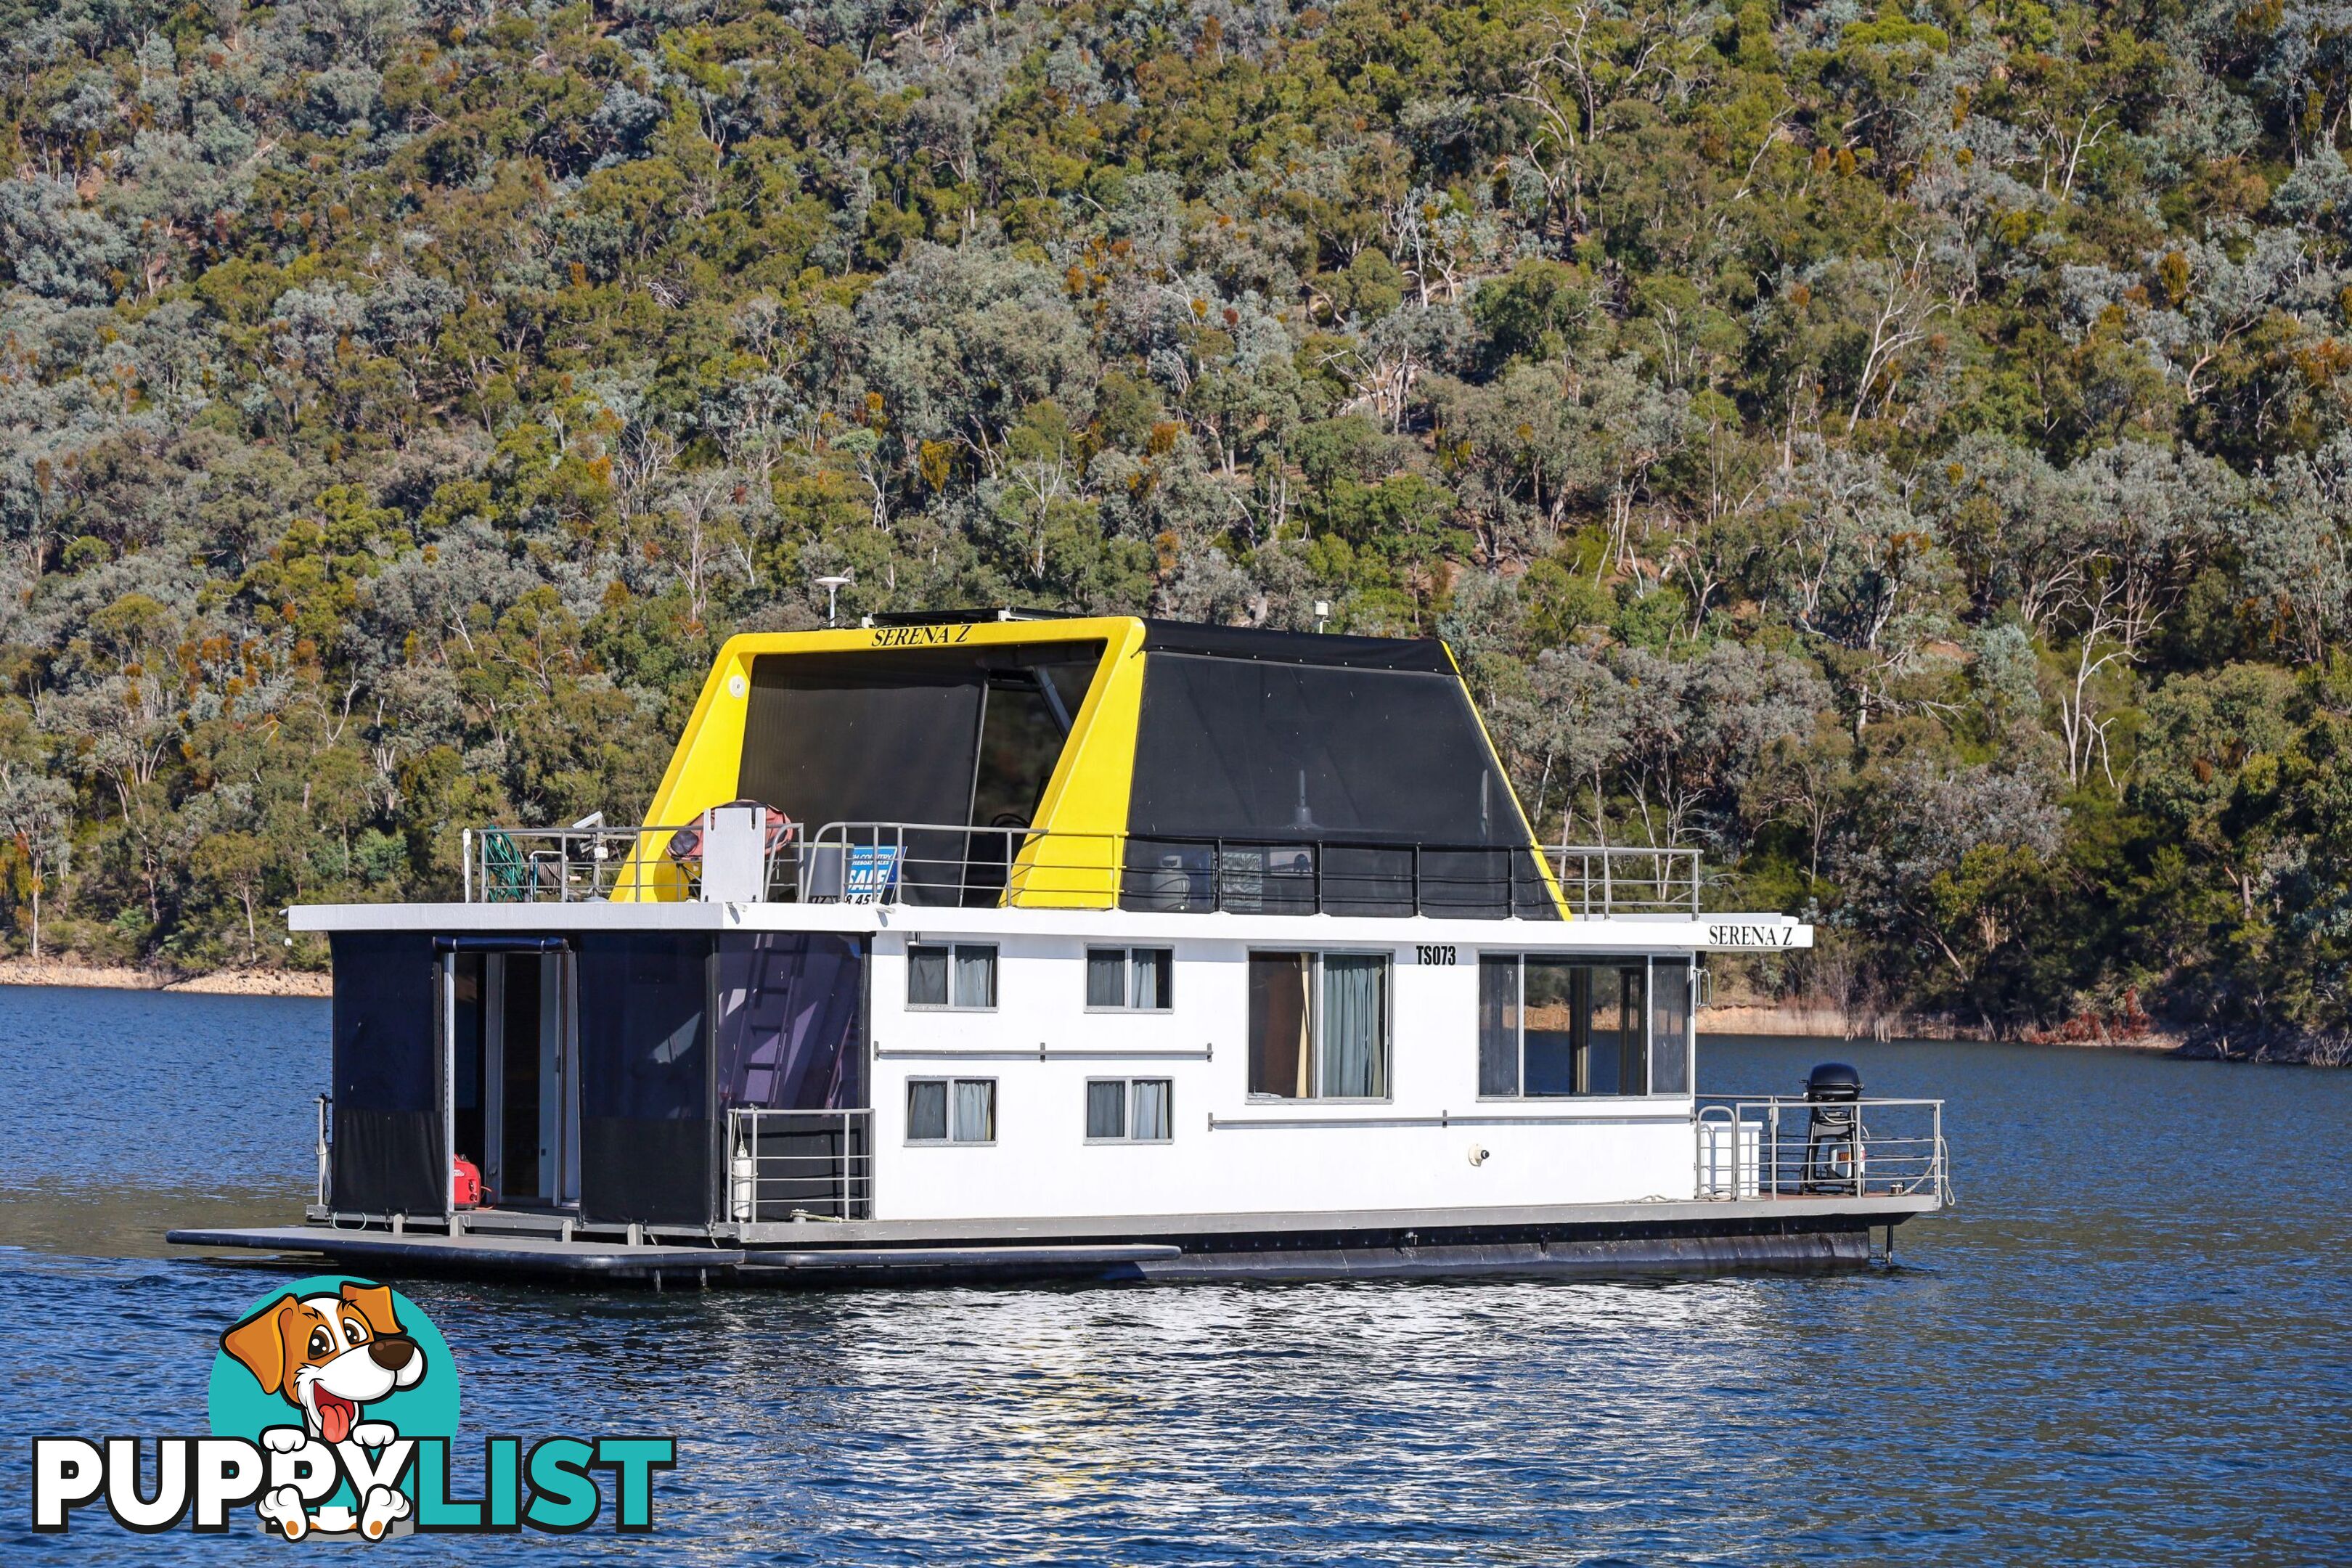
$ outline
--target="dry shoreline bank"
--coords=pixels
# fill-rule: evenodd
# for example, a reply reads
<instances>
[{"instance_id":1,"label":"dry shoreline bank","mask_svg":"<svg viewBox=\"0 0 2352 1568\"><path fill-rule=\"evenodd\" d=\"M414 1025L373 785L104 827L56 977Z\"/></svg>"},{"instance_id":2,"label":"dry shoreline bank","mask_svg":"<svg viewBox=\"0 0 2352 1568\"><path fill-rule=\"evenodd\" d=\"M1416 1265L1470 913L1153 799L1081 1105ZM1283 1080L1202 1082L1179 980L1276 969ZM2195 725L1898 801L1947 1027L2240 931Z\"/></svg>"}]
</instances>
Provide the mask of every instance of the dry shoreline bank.
<instances>
[{"instance_id":1,"label":"dry shoreline bank","mask_svg":"<svg viewBox=\"0 0 2352 1568\"><path fill-rule=\"evenodd\" d=\"M2124 1018L2101 1018L2086 1015L2053 1029L2011 1035L1937 1016L1867 1009L1846 1009L1831 1001L1726 1004L1703 1010L1698 1022L1702 1034L1859 1040L1969 1040L2083 1048L2127 1049L2200 1059L2337 1068L2352 1066L2352 1038L2290 1034L2225 1036L2204 1031L2189 1033L2158 1024L2134 1010Z\"/></svg>"},{"instance_id":2,"label":"dry shoreline bank","mask_svg":"<svg viewBox=\"0 0 2352 1568\"><path fill-rule=\"evenodd\" d=\"M2058 1032L2025 1038L1939 1016L1867 1009L1847 1009L1829 1002L1764 1004L1730 1004L1708 1007L1699 1015L1701 1033L1764 1037L1801 1037L1864 1040L1949 1040L1998 1041L2170 1052L2185 1051L2190 1044L2185 1035L2153 1026L2127 1031L2095 1030Z\"/></svg>"},{"instance_id":3,"label":"dry shoreline bank","mask_svg":"<svg viewBox=\"0 0 2352 1568\"><path fill-rule=\"evenodd\" d=\"M322 973L282 970L225 970L190 976L126 965L95 965L59 961L0 958L0 984L166 991L185 994L311 997L323 998L331 994L330 976Z\"/></svg>"}]
</instances>

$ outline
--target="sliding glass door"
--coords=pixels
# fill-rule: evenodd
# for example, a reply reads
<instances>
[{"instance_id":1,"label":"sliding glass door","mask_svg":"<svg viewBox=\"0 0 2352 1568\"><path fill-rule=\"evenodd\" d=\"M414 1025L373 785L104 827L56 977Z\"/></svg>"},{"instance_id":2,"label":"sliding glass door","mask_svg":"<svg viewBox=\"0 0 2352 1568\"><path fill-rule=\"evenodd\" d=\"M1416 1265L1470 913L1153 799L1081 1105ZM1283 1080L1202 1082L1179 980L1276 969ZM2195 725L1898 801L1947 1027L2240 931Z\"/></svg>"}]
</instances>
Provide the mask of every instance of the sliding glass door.
<instances>
[{"instance_id":1,"label":"sliding glass door","mask_svg":"<svg viewBox=\"0 0 2352 1568\"><path fill-rule=\"evenodd\" d=\"M1687 961L1600 958L1579 955L1489 953L1479 959L1479 1094L1490 1098L1619 1097L1687 1093L1690 966Z\"/></svg>"}]
</instances>

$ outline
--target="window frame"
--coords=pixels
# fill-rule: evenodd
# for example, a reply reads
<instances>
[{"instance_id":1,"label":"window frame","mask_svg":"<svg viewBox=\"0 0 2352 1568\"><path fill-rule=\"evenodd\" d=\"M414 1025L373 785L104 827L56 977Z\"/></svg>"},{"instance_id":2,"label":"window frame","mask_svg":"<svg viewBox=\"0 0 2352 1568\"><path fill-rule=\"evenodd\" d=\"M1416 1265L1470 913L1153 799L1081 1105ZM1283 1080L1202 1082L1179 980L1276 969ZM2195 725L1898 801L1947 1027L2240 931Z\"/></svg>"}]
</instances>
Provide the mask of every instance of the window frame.
<instances>
[{"instance_id":1,"label":"window frame","mask_svg":"<svg viewBox=\"0 0 2352 1568\"><path fill-rule=\"evenodd\" d=\"M1088 1100L1097 1084L1119 1084L1122 1088L1122 1133L1116 1137L1099 1137L1087 1132L1082 1141L1087 1146L1170 1146L1175 1142L1174 1079L1171 1077L1147 1075L1136 1078L1110 1077L1090 1077L1086 1079ZM1161 1085L1165 1093L1169 1131L1167 1137L1137 1137L1134 1132L1136 1122L1135 1100L1137 1086L1149 1083ZM1082 1100L1082 1115L1089 1110L1086 1100Z\"/></svg>"},{"instance_id":2,"label":"window frame","mask_svg":"<svg viewBox=\"0 0 2352 1568\"><path fill-rule=\"evenodd\" d=\"M1538 949L1481 950L1476 956L1481 966L1492 960L1510 960L1519 983L1516 1005L1519 1092L1505 1095L1484 1090L1484 994L1475 1000L1473 1016L1473 1082L1480 1086L1475 1099L1481 1103L1510 1104L1537 1102L1549 1104L1689 1100L1695 1090L1656 1090L1656 973L1661 963L1676 966L1672 956L1546 952ZM1527 1089L1526 968L1529 959L1561 960L1587 969L1629 970L1640 964L1643 988L1639 1011L1643 1037L1643 1089L1638 1092L1569 1094L1528 1094ZM1683 1054L1685 1084L1696 1084L1696 981L1694 977L1685 1007L1683 1037L1677 1044ZM1678 966L1696 972L1696 955L1688 955Z\"/></svg>"},{"instance_id":3,"label":"window frame","mask_svg":"<svg viewBox=\"0 0 2352 1568\"><path fill-rule=\"evenodd\" d=\"M951 939L941 941L908 941L905 954L907 1000L904 1005L908 1012L982 1014L1000 1011L1002 973L1000 943L990 942L971 942ZM912 998L915 954L919 949L943 952L947 956L947 1002L919 1002ZM959 953L984 950L988 954L990 1002L977 1005L954 1001Z\"/></svg>"},{"instance_id":4,"label":"window frame","mask_svg":"<svg viewBox=\"0 0 2352 1568\"><path fill-rule=\"evenodd\" d=\"M1308 994L1308 1031L1310 1037L1310 1079L1319 1090L1301 1097L1265 1093L1247 1086L1247 1077L1255 1059L1246 1012L1244 1019L1245 1101L1256 1105L1291 1104L1383 1105L1396 1103L1396 975L1400 966L1394 948L1337 946L1333 947L1246 948L1244 963L1260 958L1309 958L1312 976ZM1324 1046L1322 1035L1326 958L1375 957L1383 963L1381 1020L1381 1076L1388 1092L1376 1096L1339 1096L1319 1092Z\"/></svg>"},{"instance_id":5,"label":"window frame","mask_svg":"<svg viewBox=\"0 0 2352 1568\"><path fill-rule=\"evenodd\" d=\"M902 1145L914 1148L982 1148L997 1146L1001 1105L998 1079L931 1075L919 1075L905 1079L908 1104L902 1129ZM990 1135L986 1140L955 1138L955 1090L960 1085L977 1083L988 1085ZM917 1086L941 1085L946 1091L945 1123L948 1135L940 1139L919 1138L913 1135L911 1098Z\"/></svg>"},{"instance_id":6,"label":"window frame","mask_svg":"<svg viewBox=\"0 0 2352 1568\"><path fill-rule=\"evenodd\" d=\"M1121 955L1122 994L1131 1000L1119 1005L1108 1005L1085 1002L1082 1011L1097 1015L1129 1015L1148 1016L1170 1015L1175 1011L1172 1001L1174 962L1173 946L1157 943L1118 944L1088 942L1084 946L1084 958L1089 965L1096 955L1117 952ZM1139 952L1167 954L1166 981L1161 1004L1148 1008L1134 1005L1134 955ZM1082 971L1081 983L1084 986L1088 976Z\"/></svg>"}]
</instances>

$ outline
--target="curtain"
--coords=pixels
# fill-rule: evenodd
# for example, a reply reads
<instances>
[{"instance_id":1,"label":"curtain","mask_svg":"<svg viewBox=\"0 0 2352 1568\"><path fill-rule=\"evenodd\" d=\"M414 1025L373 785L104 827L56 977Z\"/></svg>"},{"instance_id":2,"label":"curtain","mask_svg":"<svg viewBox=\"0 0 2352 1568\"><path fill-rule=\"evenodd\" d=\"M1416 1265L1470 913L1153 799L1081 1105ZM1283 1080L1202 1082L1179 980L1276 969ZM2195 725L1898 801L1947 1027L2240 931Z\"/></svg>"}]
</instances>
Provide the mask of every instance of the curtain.
<instances>
[{"instance_id":1,"label":"curtain","mask_svg":"<svg viewBox=\"0 0 2352 1568\"><path fill-rule=\"evenodd\" d=\"M436 1039L437 964L425 932L350 932L332 934L331 1076L333 1119L331 1191L336 1206L349 1210L439 1214L446 1204L448 1160L439 1103Z\"/></svg>"},{"instance_id":2,"label":"curtain","mask_svg":"<svg viewBox=\"0 0 2352 1568\"><path fill-rule=\"evenodd\" d=\"M955 825L968 820L986 673L973 649L945 649L761 656L753 661L736 795L783 810L812 831L832 821Z\"/></svg>"},{"instance_id":3,"label":"curtain","mask_svg":"<svg viewBox=\"0 0 2352 1568\"><path fill-rule=\"evenodd\" d=\"M578 976L583 1215L594 1221L700 1224L711 1217L709 1100L715 1053L705 1048L712 1034L708 1011L713 938L707 933L591 932L579 936Z\"/></svg>"},{"instance_id":4,"label":"curtain","mask_svg":"<svg viewBox=\"0 0 2352 1568\"><path fill-rule=\"evenodd\" d=\"M952 1140L958 1142L990 1142L995 1139L994 1109L994 1080L955 1080L953 1087L953 1113Z\"/></svg>"},{"instance_id":5,"label":"curtain","mask_svg":"<svg viewBox=\"0 0 2352 1568\"><path fill-rule=\"evenodd\" d=\"M988 1008L996 1005L995 971L996 951L994 947L960 944L953 949L954 979L953 1002L957 1007Z\"/></svg>"},{"instance_id":6,"label":"curtain","mask_svg":"<svg viewBox=\"0 0 2352 1568\"><path fill-rule=\"evenodd\" d=\"M1384 984L1388 961L1381 955L1334 955L1324 958L1323 1079L1320 1093L1330 1098L1383 1098L1386 1094Z\"/></svg>"},{"instance_id":7,"label":"curtain","mask_svg":"<svg viewBox=\"0 0 2352 1568\"><path fill-rule=\"evenodd\" d=\"M1097 1140L1117 1140L1127 1136L1126 1115L1127 1084L1121 1080L1097 1080L1087 1083L1086 1137Z\"/></svg>"},{"instance_id":8,"label":"curtain","mask_svg":"<svg viewBox=\"0 0 2352 1568\"><path fill-rule=\"evenodd\" d=\"M947 1098L949 1085L940 1080L919 1080L908 1083L908 1142L944 1142L948 1134Z\"/></svg>"},{"instance_id":9,"label":"curtain","mask_svg":"<svg viewBox=\"0 0 2352 1568\"><path fill-rule=\"evenodd\" d=\"M1132 955L1132 991L1129 1005L1139 1010L1157 1010L1171 1007L1169 978L1172 954L1166 949L1136 949Z\"/></svg>"},{"instance_id":10,"label":"curtain","mask_svg":"<svg viewBox=\"0 0 2352 1568\"><path fill-rule=\"evenodd\" d=\"M1087 953L1087 1006L1099 1008L1118 1008L1126 1005L1126 951L1119 949L1089 949Z\"/></svg>"},{"instance_id":11,"label":"curtain","mask_svg":"<svg viewBox=\"0 0 2352 1568\"><path fill-rule=\"evenodd\" d=\"M583 1112L586 1117L692 1121L706 1116L705 1062L700 1049L706 1032L708 935L654 932L583 933L579 971Z\"/></svg>"},{"instance_id":12,"label":"curtain","mask_svg":"<svg viewBox=\"0 0 2352 1568\"><path fill-rule=\"evenodd\" d=\"M1129 1134L1131 1139L1142 1141L1166 1141L1171 1137L1171 1081L1162 1079L1139 1079L1133 1082L1132 1123Z\"/></svg>"},{"instance_id":13,"label":"curtain","mask_svg":"<svg viewBox=\"0 0 2352 1568\"><path fill-rule=\"evenodd\" d=\"M949 950L941 947L910 946L908 951L908 1002L910 1006L946 1006L949 1001L948 976Z\"/></svg>"},{"instance_id":14,"label":"curtain","mask_svg":"<svg viewBox=\"0 0 2352 1568\"><path fill-rule=\"evenodd\" d=\"M1282 844L1339 837L1465 846L1525 838L1491 763L1492 753L1458 678L1451 673L1344 668L1152 651L1146 658L1128 826L1139 837L1223 837Z\"/></svg>"}]
</instances>

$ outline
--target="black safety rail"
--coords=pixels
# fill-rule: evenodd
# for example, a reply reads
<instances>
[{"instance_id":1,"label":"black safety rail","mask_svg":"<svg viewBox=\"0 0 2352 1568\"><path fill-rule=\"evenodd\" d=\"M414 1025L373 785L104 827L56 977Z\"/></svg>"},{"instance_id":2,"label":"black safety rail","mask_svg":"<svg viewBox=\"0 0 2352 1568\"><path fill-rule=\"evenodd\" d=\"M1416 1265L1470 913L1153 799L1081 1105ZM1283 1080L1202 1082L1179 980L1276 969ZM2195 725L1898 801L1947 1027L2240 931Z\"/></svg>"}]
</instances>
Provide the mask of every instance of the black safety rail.
<instances>
[{"instance_id":1,"label":"black safety rail","mask_svg":"<svg viewBox=\"0 0 2352 1568\"><path fill-rule=\"evenodd\" d=\"M768 835L760 895L765 901L877 903L932 907L1120 908L1133 911L1545 920L1616 916L1696 917L1706 880L1696 850L1636 847L1564 847L1543 850L1515 845L1074 833L1016 826L833 822L809 833L790 823ZM467 901L694 900L704 898L699 824L666 827L470 828L464 834Z\"/></svg>"},{"instance_id":2,"label":"black safety rail","mask_svg":"<svg viewBox=\"0 0 2352 1568\"><path fill-rule=\"evenodd\" d=\"M1293 840L1280 843L1206 837L1131 837L1125 842L1119 902L1124 909L1150 911L1228 912L1258 914L1558 919L1559 912L1534 852L1526 847L1421 843L1392 845Z\"/></svg>"}]
</instances>

